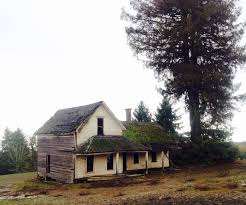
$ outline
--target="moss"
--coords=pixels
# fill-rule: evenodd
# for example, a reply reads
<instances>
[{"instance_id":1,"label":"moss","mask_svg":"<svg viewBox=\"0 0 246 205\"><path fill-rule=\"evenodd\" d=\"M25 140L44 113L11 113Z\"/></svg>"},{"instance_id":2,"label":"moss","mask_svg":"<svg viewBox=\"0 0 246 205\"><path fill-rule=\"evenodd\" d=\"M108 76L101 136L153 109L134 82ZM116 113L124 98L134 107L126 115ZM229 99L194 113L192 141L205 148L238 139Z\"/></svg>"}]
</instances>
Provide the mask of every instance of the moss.
<instances>
[{"instance_id":1,"label":"moss","mask_svg":"<svg viewBox=\"0 0 246 205\"><path fill-rule=\"evenodd\" d=\"M174 143L176 140L176 138L174 134L167 133L163 128L156 123L143 123L135 122L131 122L126 124L127 129L128 130L124 131L123 135L132 140L136 142L144 144L161 143L165 144Z\"/></svg>"},{"instance_id":2,"label":"moss","mask_svg":"<svg viewBox=\"0 0 246 205\"><path fill-rule=\"evenodd\" d=\"M96 136L92 137L85 143L77 149L76 153L83 153L81 154L94 153L112 152L121 151L145 151L149 149L141 144L135 142L130 140L125 137L119 136L105 136L101 137L99 136Z\"/></svg>"}]
</instances>

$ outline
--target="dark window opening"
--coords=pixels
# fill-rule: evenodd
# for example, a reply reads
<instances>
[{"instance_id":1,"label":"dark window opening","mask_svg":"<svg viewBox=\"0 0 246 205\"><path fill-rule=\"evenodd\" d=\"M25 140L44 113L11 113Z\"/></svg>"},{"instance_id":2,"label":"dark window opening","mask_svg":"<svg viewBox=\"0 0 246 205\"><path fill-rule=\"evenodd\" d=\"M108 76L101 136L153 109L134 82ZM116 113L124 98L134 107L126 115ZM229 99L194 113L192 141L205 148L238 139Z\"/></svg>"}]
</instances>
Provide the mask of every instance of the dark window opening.
<instances>
[{"instance_id":1,"label":"dark window opening","mask_svg":"<svg viewBox=\"0 0 246 205\"><path fill-rule=\"evenodd\" d=\"M107 154L107 170L112 170L113 168L113 154L109 154L108 156Z\"/></svg>"},{"instance_id":2,"label":"dark window opening","mask_svg":"<svg viewBox=\"0 0 246 205\"><path fill-rule=\"evenodd\" d=\"M92 155L88 156L87 157L87 172L93 172L94 158L94 156Z\"/></svg>"},{"instance_id":3,"label":"dark window opening","mask_svg":"<svg viewBox=\"0 0 246 205\"><path fill-rule=\"evenodd\" d=\"M133 158L134 156L134 164L138 164L139 162L139 153L134 153Z\"/></svg>"},{"instance_id":4,"label":"dark window opening","mask_svg":"<svg viewBox=\"0 0 246 205\"><path fill-rule=\"evenodd\" d=\"M157 156L156 152L151 152L151 158L152 162L157 162Z\"/></svg>"},{"instance_id":5,"label":"dark window opening","mask_svg":"<svg viewBox=\"0 0 246 205\"><path fill-rule=\"evenodd\" d=\"M46 155L46 173L50 173L50 155Z\"/></svg>"},{"instance_id":6,"label":"dark window opening","mask_svg":"<svg viewBox=\"0 0 246 205\"><path fill-rule=\"evenodd\" d=\"M103 130L104 126L104 119L102 118L98 118L97 121L97 135L101 136L99 135L104 135L104 128Z\"/></svg>"}]
</instances>

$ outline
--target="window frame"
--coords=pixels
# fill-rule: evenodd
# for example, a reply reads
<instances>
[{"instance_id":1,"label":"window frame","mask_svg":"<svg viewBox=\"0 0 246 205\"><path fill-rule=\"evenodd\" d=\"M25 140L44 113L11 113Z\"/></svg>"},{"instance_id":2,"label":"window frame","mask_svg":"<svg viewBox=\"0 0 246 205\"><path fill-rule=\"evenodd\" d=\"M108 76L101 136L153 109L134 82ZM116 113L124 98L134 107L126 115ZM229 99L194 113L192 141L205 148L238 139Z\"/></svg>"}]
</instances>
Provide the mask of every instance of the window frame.
<instances>
[{"instance_id":1,"label":"window frame","mask_svg":"<svg viewBox=\"0 0 246 205\"><path fill-rule=\"evenodd\" d=\"M97 120L97 135L100 136L104 136L104 118L102 117L98 117Z\"/></svg>"},{"instance_id":2,"label":"window frame","mask_svg":"<svg viewBox=\"0 0 246 205\"><path fill-rule=\"evenodd\" d=\"M139 154L140 153L136 152L134 153L133 154L133 163L135 164L139 164Z\"/></svg>"},{"instance_id":3,"label":"window frame","mask_svg":"<svg viewBox=\"0 0 246 205\"><path fill-rule=\"evenodd\" d=\"M87 166L86 169L87 173L93 172L94 170L94 155L87 155L86 158L86 162Z\"/></svg>"},{"instance_id":4,"label":"window frame","mask_svg":"<svg viewBox=\"0 0 246 205\"><path fill-rule=\"evenodd\" d=\"M113 164L114 166L114 156L112 152L112 154L108 154L107 157L107 170L113 170L114 168Z\"/></svg>"}]
</instances>

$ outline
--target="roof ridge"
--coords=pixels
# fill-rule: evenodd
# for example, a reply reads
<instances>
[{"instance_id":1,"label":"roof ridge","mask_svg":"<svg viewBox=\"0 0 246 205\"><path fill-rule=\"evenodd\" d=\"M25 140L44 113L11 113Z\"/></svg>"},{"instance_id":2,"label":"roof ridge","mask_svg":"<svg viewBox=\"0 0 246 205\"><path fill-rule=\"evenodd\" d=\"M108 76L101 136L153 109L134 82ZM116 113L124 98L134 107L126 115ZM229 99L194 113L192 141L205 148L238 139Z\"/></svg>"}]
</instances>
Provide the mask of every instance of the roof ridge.
<instances>
[{"instance_id":1,"label":"roof ridge","mask_svg":"<svg viewBox=\"0 0 246 205\"><path fill-rule=\"evenodd\" d=\"M84 107L98 104L102 104L104 101L99 101L97 102L88 104L79 106L70 107L59 109L55 112L62 111L72 109Z\"/></svg>"}]
</instances>

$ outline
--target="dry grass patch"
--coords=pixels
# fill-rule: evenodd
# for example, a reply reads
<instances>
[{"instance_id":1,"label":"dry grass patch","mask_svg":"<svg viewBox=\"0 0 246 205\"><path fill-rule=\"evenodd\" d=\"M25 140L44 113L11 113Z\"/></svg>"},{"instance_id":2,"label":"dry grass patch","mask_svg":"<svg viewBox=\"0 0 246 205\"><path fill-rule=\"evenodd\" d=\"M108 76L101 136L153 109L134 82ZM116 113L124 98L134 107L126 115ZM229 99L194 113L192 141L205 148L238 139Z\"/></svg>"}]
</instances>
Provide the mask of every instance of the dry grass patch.
<instances>
[{"instance_id":1,"label":"dry grass patch","mask_svg":"<svg viewBox=\"0 0 246 205\"><path fill-rule=\"evenodd\" d=\"M194 186L195 191L196 190L203 191L208 191L212 189L209 185L205 184L198 184Z\"/></svg>"},{"instance_id":2,"label":"dry grass patch","mask_svg":"<svg viewBox=\"0 0 246 205\"><path fill-rule=\"evenodd\" d=\"M239 187L238 183L234 182L228 182L225 186L226 188L231 189L235 189Z\"/></svg>"},{"instance_id":3,"label":"dry grass patch","mask_svg":"<svg viewBox=\"0 0 246 205\"><path fill-rule=\"evenodd\" d=\"M219 171L219 174L218 172L217 177L227 177L231 175L229 174L231 174L229 170L221 170L223 171Z\"/></svg>"},{"instance_id":4,"label":"dry grass patch","mask_svg":"<svg viewBox=\"0 0 246 205\"><path fill-rule=\"evenodd\" d=\"M175 190L178 192L182 192L187 190L187 187L181 187Z\"/></svg>"},{"instance_id":5,"label":"dry grass patch","mask_svg":"<svg viewBox=\"0 0 246 205\"><path fill-rule=\"evenodd\" d=\"M90 195L90 192L85 191L81 191L80 193L79 191L79 196L85 196Z\"/></svg>"},{"instance_id":6,"label":"dry grass patch","mask_svg":"<svg viewBox=\"0 0 246 205\"><path fill-rule=\"evenodd\" d=\"M126 195L126 194L122 192L119 192L115 194L114 197L121 197Z\"/></svg>"},{"instance_id":7,"label":"dry grass patch","mask_svg":"<svg viewBox=\"0 0 246 205\"><path fill-rule=\"evenodd\" d=\"M184 182L194 182L196 179L192 177L188 176L189 177L185 177Z\"/></svg>"}]
</instances>

